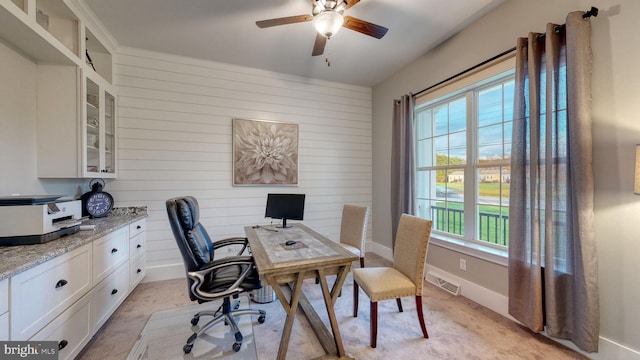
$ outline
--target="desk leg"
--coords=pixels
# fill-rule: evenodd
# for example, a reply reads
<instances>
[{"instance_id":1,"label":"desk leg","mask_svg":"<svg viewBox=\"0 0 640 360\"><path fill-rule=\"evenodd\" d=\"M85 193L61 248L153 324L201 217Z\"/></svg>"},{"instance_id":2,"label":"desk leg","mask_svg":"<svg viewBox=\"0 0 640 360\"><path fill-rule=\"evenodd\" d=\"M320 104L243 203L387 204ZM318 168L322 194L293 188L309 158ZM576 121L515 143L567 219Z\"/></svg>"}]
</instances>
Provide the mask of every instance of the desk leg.
<instances>
[{"instance_id":1,"label":"desk leg","mask_svg":"<svg viewBox=\"0 0 640 360\"><path fill-rule=\"evenodd\" d=\"M279 285L275 279L268 277L267 280L275 292L287 315L282 335L277 358L279 360L285 360L296 312L298 307L298 304L302 290L302 285L304 278L304 273L298 273L296 276L295 286L292 290L290 303L287 299Z\"/></svg>"},{"instance_id":2,"label":"desk leg","mask_svg":"<svg viewBox=\"0 0 640 360\"><path fill-rule=\"evenodd\" d=\"M340 270L336 277L336 280L330 292L329 290L325 274L323 269L319 269L318 271L325 304L328 316L332 330L335 343L339 357L344 357L345 353L339 328L334 309L334 305L341 290L350 266L343 266Z\"/></svg>"}]
</instances>

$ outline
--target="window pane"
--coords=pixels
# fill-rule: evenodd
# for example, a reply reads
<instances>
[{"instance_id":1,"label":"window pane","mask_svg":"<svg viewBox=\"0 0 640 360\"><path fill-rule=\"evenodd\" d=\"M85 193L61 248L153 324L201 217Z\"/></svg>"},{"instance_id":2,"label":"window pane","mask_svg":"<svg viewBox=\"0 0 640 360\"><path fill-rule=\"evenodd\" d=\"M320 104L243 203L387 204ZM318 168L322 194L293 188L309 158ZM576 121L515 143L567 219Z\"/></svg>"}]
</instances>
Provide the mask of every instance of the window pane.
<instances>
[{"instance_id":1,"label":"window pane","mask_svg":"<svg viewBox=\"0 0 640 360\"><path fill-rule=\"evenodd\" d=\"M449 113L450 111L449 120L449 132L455 132L467 129L466 128L466 98L463 97L459 99L451 101L449 104Z\"/></svg>"},{"instance_id":2,"label":"window pane","mask_svg":"<svg viewBox=\"0 0 640 360\"><path fill-rule=\"evenodd\" d=\"M467 150L466 143L466 132L458 132L450 135L449 140L449 164L454 165L460 165L466 163L466 154Z\"/></svg>"},{"instance_id":3,"label":"window pane","mask_svg":"<svg viewBox=\"0 0 640 360\"><path fill-rule=\"evenodd\" d=\"M439 136L434 139L435 145L436 157L436 161L437 165L448 165L448 136Z\"/></svg>"},{"instance_id":4,"label":"window pane","mask_svg":"<svg viewBox=\"0 0 640 360\"><path fill-rule=\"evenodd\" d=\"M503 99L502 84L499 84L490 88L480 91L478 95L478 125L481 126L502 122L503 118Z\"/></svg>"},{"instance_id":5,"label":"window pane","mask_svg":"<svg viewBox=\"0 0 640 360\"><path fill-rule=\"evenodd\" d=\"M417 131L418 135L417 136L418 139L422 139L429 138L433 136L432 125L432 115L431 109L426 109L416 113Z\"/></svg>"},{"instance_id":6,"label":"window pane","mask_svg":"<svg viewBox=\"0 0 640 360\"><path fill-rule=\"evenodd\" d=\"M513 120L513 111L515 90L514 87L514 80L508 81L504 83L504 103L503 101L504 120L507 121Z\"/></svg>"},{"instance_id":7,"label":"window pane","mask_svg":"<svg viewBox=\"0 0 640 360\"><path fill-rule=\"evenodd\" d=\"M419 140L417 144L417 148L416 161L418 167L429 167L434 165L433 160L433 139L425 139L423 140Z\"/></svg>"},{"instance_id":8,"label":"window pane","mask_svg":"<svg viewBox=\"0 0 640 360\"><path fill-rule=\"evenodd\" d=\"M503 160L503 126L500 122L500 124L484 127L478 129L478 158L480 162L487 161Z\"/></svg>"},{"instance_id":9,"label":"window pane","mask_svg":"<svg viewBox=\"0 0 640 360\"><path fill-rule=\"evenodd\" d=\"M435 135L443 135L448 133L448 107L447 103L442 105L436 106L433 110L434 115L435 129Z\"/></svg>"},{"instance_id":10,"label":"window pane","mask_svg":"<svg viewBox=\"0 0 640 360\"><path fill-rule=\"evenodd\" d=\"M510 172L507 167L487 167L478 169L477 178L478 199L477 200L477 227L478 239L491 243L506 246L508 243L508 217Z\"/></svg>"}]
</instances>

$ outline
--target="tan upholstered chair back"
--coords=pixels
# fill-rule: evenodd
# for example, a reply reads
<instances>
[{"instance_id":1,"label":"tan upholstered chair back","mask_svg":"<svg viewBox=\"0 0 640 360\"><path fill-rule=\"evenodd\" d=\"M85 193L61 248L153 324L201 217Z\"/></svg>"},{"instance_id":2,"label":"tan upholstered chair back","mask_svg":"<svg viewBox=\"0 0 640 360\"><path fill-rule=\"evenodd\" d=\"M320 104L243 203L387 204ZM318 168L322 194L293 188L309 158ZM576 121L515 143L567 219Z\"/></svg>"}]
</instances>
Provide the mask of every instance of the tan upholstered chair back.
<instances>
[{"instance_id":1,"label":"tan upholstered chair back","mask_svg":"<svg viewBox=\"0 0 640 360\"><path fill-rule=\"evenodd\" d=\"M416 295L422 295L423 277L428 244L432 225L432 221L406 214L402 214L398 227L394 248L393 267L411 279L416 285Z\"/></svg>"},{"instance_id":2,"label":"tan upholstered chair back","mask_svg":"<svg viewBox=\"0 0 640 360\"><path fill-rule=\"evenodd\" d=\"M362 257L366 240L366 234L368 219L368 207L364 206L345 204L343 207L340 235L340 243L344 243L360 249Z\"/></svg>"}]
</instances>

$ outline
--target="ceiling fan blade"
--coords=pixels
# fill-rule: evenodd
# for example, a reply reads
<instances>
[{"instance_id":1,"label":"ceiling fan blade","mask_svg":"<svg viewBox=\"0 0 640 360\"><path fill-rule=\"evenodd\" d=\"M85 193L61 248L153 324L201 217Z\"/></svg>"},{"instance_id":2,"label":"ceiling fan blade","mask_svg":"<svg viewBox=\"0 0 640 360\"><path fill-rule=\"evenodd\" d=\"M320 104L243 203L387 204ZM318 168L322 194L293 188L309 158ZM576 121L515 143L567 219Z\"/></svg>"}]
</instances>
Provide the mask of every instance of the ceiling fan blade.
<instances>
[{"instance_id":1,"label":"ceiling fan blade","mask_svg":"<svg viewBox=\"0 0 640 360\"><path fill-rule=\"evenodd\" d=\"M281 25L296 23L311 21L314 15L308 14L306 15L302 15L286 17L271 19L266 20L256 21L256 25L261 28L263 28Z\"/></svg>"},{"instance_id":2,"label":"ceiling fan blade","mask_svg":"<svg viewBox=\"0 0 640 360\"><path fill-rule=\"evenodd\" d=\"M349 16L344 16L344 22L343 27L374 37L379 39L383 37L387 33L388 29L382 26L378 25L359 19Z\"/></svg>"},{"instance_id":3,"label":"ceiling fan blade","mask_svg":"<svg viewBox=\"0 0 640 360\"><path fill-rule=\"evenodd\" d=\"M321 55L323 54L327 39L327 38L318 33L317 32L312 55L312 56L316 56Z\"/></svg>"},{"instance_id":4,"label":"ceiling fan blade","mask_svg":"<svg viewBox=\"0 0 640 360\"><path fill-rule=\"evenodd\" d=\"M354 6L361 1L359 0L346 0L347 4L347 8L346 6L345 10L350 8Z\"/></svg>"}]
</instances>

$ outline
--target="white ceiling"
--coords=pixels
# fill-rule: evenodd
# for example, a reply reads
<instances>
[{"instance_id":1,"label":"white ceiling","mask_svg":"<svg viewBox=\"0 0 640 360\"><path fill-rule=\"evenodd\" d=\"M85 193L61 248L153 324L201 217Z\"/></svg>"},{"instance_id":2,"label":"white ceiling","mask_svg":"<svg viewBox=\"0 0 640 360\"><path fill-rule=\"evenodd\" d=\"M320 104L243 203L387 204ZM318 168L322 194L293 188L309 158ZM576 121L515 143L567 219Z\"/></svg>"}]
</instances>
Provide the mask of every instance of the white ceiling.
<instances>
[{"instance_id":1,"label":"white ceiling","mask_svg":"<svg viewBox=\"0 0 640 360\"><path fill-rule=\"evenodd\" d=\"M454 34L466 25L504 0L364 0L347 10L345 14L389 28L386 35L380 40L343 28L328 41L323 56L311 57L316 32L311 22L292 24L260 29L254 21L296 15L311 14L311 0L84 0L113 36L119 45L227 63L313 78L365 86L374 86Z\"/></svg>"}]
</instances>

